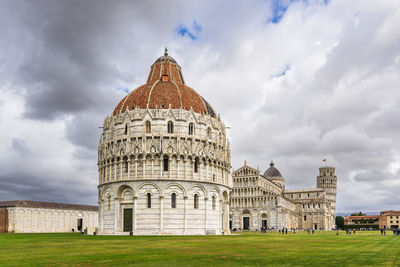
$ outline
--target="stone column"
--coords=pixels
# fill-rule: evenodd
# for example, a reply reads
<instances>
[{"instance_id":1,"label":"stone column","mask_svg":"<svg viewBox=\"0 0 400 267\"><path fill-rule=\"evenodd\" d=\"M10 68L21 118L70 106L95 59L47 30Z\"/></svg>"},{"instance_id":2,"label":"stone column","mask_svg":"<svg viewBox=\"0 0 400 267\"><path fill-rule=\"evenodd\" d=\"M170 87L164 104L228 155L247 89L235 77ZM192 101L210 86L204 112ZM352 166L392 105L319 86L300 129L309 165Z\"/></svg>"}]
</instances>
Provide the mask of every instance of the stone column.
<instances>
[{"instance_id":1,"label":"stone column","mask_svg":"<svg viewBox=\"0 0 400 267\"><path fill-rule=\"evenodd\" d=\"M145 156L142 160L142 164L143 168L142 166L143 170L142 173L143 179L146 179L146 158Z\"/></svg>"},{"instance_id":2,"label":"stone column","mask_svg":"<svg viewBox=\"0 0 400 267\"><path fill-rule=\"evenodd\" d=\"M133 232L135 233L137 230L137 213L136 215L137 207L137 198L135 195L133 198L134 203L133 208Z\"/></svg>"},{"instance_id":3,"label":"stone column","mask_svg":"<svg viewBox=\"0 0 400 267\"><path fill-rule=\"evenodd\" d=\"M192 180L194 180L195 176L194 170L194 166L195 162L193 158L192 157L191 163L192 161L191 172Z\"/></svg>"},{"instance_id":4,"label":"stone column","mask_svg":"<svg viewBox=\"0 0 400 267\"><path fill-rule=\"evenodd\" d=\"M180 165L179 167L180 163L180 157L181 156L177 155L177 179L180 179Z\"/></svg>"},{"instance_id":5,"label":"stone column","mask_svg":"<svg viewBox=\"0 0 400 267\"><path fill-rule=\"evenodd\" d=\"M169 178L171 178L172 171L172 167L173 163L172 165L173 157L171 156L169 156L168 165Z\"/></svg>"},{"instance_id":6,"label":"stone column","mask_svg":"<svg viewBox=\"0 0 400 267\"><path fill-rule=\"evenodd\" d=\"M112 166L110 162L107 167L108 167L108 179L106 180L111 181L111 176L112 172L111 174L112 169L111 166Z\"/></svg>"},{"instance_id":7,"label":"stone column","mask_svg":"<svg viewBox=\"0 0 400 267\"><path fill-rule=\"evenodd\" d=\"M100 233L104 232L103 231L103 223L104 219L103 216L104 212L104 208L103 201L99 201L98 204L99 202L99 225Z\"/></svg>"},{"instance_id":8,"label":"stone column","mask_svg":"<svg viewBox=\"0 0 400 267\"><path fill-rule=\"evenodd\" d=\"M122 180L122 170L123 164L122 166L122 162L121 160L119 166L120 164L120 179L118 180Z\"/></svg>"},{"instance_id":9,"label":"stone column","mask_svg":"<svg viewBox=\"0 0 400 267\"><path fill-rule=\"evenodd\" d=\"M163 232L163 202L164 196L160 196L160 229L159 234L162 234Z\"/></svg>"},{"instance_id":10,"label":"stone column","mask_svg":"<svg viewBox=\"0 0 400 267\"><path fill-rule=\"evenodd\" d=\"M154 176L154 157L152 154L151 161L151 179L152 179L156 178Z\"/></svg>"},{"instance_id":11,"label":"stone column","mask_svg":"<svg viewBox=\"0 0 400 267\"><path fill-rule=\"evenodd\" d=\"M200 159L198 162L198 167L197 165L198 171L198 180L201 180L202 178L202 163Z\"/></svg>"},{"instance_id":12,"label":"stone column","mask_svg":"<svg viewBox=\"0 0 400 267\"><path fill-rule=\"evenodd\" d=\"M138 177L137 172L138 172L138 168L137 164L138 166L138 161L139 161L136 157L134 161L135 163L135 181Z\"/></svg>"},{"instance_id":13,"label":"stone column","mask_svg":"<svg viewBox=\"0 0 400 267\"><path fill-rule=\"evenodd\" d=\"M186 234L187 230L187 202L186 204L188 197L189 196L184 196L184 232L182 233Z\"/></svg>"},{"instance_id":14,"label":"stone column","mask_svg":"<svg viewBox=\"0 0 400 267\"><path fill-rule=\"evenodd\" d=\"M127 168L128 166L127 173L127 180L130 180L130 162L131 164L130 155L127 160Z\"/></svg>"},{"instance_id":15,"label":"stone column","mask_svg":"<svg viewBox=\"0 0 400 267\"><path fill-rule=\"evenodd\" d=\"M186 167L187 163L187 159L185 157L183 161L184 167L184 174L183 179L186 180L187 178L187 165Z\"/></svg>"},{"instance_id":16,"label":"stone column","mask_svg":"<svg viewBox=\"0 0 400 267\"><path fill-rule=\"evenodd\" d=\"M99 177L99 181L98 179L99 185L102 183L102 174L101 176L102 172L102 168L101 167L98 169Z\"/></svg>"},{"instance_id":17,"label":"stone column","mask_svg":"<svg viewBox=\"0 0 400 267\"><path fill-rule=\"evenodd\" d=\"M206 181L207 181L211 180L209 178L209 165L207 161L206 161L205 165L206 169Z\"/></svg>"},{"instance_id":18,"label":"stone column","mask_svg":"<svg viewBox=\"0 0 400 267\"><path fill-rule=\"evenodd\" d=\"M117 171L116 173L117 168L117 164L115 161L113 165L114 167L114 178L113 176L114 180L117 180Z\"/></svg>"},{"instance_id":19,"label":"stone column","mask_svg":"<svg viewBox=\"0 0 400 267\"><path fill-rule=\"evenodd\" d=\"M219 218L219 222L221 225L220 230L221 228L221 235L224 230L224 225L223 210L223 201L221 198L219 201L220 211L219 216L220 214Z\"/></svg>"},{"instance_id":20,"label":"stone column","mask_svg":"<svg viewBox=\"0 0 400 267\"><path fill-rule=\"evenodd\" d=\"M162 154L160 157L160 178L163 178L163 163L164 157Z\"/></svg>"},{"instance_id":21,"label":"stone column","mask_svg":"<svg viewBox=\"0 0 400 267\"><path fill-rule=\"evenodd\" d=\"M207 221L208 221L207 216L207 203L208 197L206 196L204 197L204 201L205 209L204 207L205 215L204 229L204 233L207 234L207 230L208 226Z\"/></svg>"},{"instance_id":22,"label":"stone column","mask_svg":"<svg viewBox=\"0 0 400 267\"><path fill-rule=\"evenodd\" d=\"M224 204L224 233L226 234L230 234L229 223L229 204L228 202L224 202L225 206Z\"/></svg>"},{"instance_id":23,"label":"stone column","mask_svg":"<svg viewBox=\"0 0 400 267\"><path fill-rule=\"evenodd\" d=\"M114 232L115 234L118 230L119 211L119 199L120 198L116 197L114 199Z\"/></svg>"},{"instance_id":24,"label":"stone column","mask_svg":"<svg viewBox=\"0 0 400 267\"><path fill-rule=\"evenodd\" d=\"M218 174L220 170L221 171L221 175L222 183L226 185L225 177L224 176L224 172L222 168L223 167L218 167Z\"/></svg>"}]
</instances>

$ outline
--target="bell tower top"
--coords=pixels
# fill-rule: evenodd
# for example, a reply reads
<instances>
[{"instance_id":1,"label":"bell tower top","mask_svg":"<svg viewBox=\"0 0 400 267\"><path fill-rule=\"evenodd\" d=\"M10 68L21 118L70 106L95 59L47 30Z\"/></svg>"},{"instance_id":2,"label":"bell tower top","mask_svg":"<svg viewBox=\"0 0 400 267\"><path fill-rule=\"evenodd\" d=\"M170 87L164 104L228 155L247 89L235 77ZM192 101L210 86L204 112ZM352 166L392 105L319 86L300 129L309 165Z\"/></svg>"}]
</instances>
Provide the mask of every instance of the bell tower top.
<instances>
[{"instance_id":1,"label":"bell tower top","mask_svg":"<svg viewBox=\"0 0 400 267\"><path fill-rule=\"evenodd\" d=\"M320 174L318 175L323 176L335 176L335 167L320 167L319 170Z\"/></svg>"}]
</instances>

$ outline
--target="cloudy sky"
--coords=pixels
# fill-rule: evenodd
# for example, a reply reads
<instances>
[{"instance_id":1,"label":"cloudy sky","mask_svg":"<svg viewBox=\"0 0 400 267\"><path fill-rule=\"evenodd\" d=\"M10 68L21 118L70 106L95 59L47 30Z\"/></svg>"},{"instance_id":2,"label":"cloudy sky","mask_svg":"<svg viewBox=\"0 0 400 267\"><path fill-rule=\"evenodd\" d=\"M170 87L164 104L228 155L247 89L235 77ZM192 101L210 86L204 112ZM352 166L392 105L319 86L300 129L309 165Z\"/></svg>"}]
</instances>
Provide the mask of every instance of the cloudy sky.
<instances>
[{"instance_id":1,"label":"cloudy sky","mask_svg":"<svg viewBox=\"0 0 400 267\"><path fill-rule=\"evenodd\" d=\"M400 209L400 2L380 0L340 1L252 1L71 1L35 1L1 0L0 8L0 200L25 199L97 204L97 147L103 119L129 91L144 83L151 65L163 52L165 46L182 67L186 81L211 103L230 128L229 135L231 144L233 169L238 169L246 159L248 165L265 170L272 158L286 180L286 186L293 189L314 186L323 157L336 168L338 179L338 212Z\"/></svg>"}]
</instances>

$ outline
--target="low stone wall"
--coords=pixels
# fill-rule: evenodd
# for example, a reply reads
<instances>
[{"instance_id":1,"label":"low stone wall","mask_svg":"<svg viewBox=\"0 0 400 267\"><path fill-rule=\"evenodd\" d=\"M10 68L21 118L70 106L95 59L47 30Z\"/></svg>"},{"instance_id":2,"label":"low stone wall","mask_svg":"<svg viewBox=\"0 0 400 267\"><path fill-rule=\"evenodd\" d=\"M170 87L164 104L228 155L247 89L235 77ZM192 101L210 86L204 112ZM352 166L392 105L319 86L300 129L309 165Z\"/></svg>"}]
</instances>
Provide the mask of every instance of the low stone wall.
<instances>
[{"instance_id":1,"label":"low stone wall","mask_svg":"<svg viewBox=\"0 0 400 267\"><path fill-rule=\"evenodd\" d=\"M94 211L75 210L51 209L20 207L7 207L8 215L8 232L23 233L34 233L57 232L66 232L78 231L78 219L81 219L82 224L81 230L83 230L87 227L98 227L98 212Z\"/></svg>"}]
</instances>

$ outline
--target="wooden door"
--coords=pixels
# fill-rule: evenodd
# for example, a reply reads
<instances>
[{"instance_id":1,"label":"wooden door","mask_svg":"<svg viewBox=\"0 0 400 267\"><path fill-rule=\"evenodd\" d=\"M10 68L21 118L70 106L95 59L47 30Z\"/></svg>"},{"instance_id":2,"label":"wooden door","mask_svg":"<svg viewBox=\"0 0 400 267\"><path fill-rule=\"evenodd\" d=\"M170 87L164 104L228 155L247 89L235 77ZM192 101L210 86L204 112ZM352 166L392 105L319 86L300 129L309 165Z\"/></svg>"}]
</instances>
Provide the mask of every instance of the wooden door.
<instances>
[{"instance_id":1,"label":"wooden door","mask_svg":"<svg viewBox=\"0 0 400 267\"><path fill-rule=\"evenodd\" d=\"M243 230L249 230L249 225L250 225L249 221L250 223L249 219L251 218L247 217L243 217Z\"/></svg>"},{"instance_id":2,"label":"wooden door","mask_svg":"<svg viewBox=\"0 0 400 267\"><path fill-rule=\"evenodd\" d=\"M123 231L126 232L131 232L132 230L132 219L133 209L131 208L125 208L124 210L123 219L124 217L123 224Z\"/></svg>"}]
</instances>

